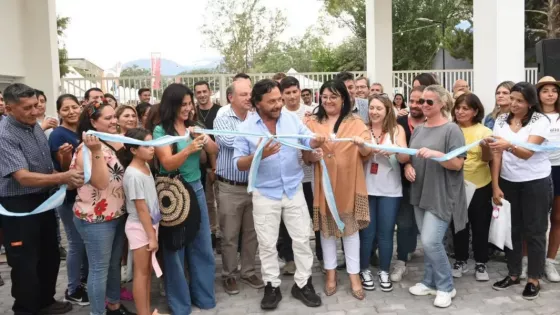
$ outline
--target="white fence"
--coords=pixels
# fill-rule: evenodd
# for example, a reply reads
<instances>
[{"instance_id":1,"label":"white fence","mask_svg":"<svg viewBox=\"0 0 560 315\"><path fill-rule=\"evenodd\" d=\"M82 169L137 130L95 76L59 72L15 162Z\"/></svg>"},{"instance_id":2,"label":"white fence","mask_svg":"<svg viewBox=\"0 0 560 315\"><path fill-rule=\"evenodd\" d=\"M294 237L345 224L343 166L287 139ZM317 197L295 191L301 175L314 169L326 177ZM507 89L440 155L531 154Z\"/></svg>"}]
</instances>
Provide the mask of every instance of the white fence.
<instances>
[{"instance_id":1,"label":"white fence","mask_svg":"<svg viewBox=\"0 0 560 315\"><path fill-rule=\"evenodd\" d=\"M144 87L151 87L154 77L149 76L141 77L104 77L96 79L74 78L62 78L61 92L73 94L80 98L84 96L85 91L93 87L101 88L104 92L113 94L122 103L136 103L138 99L137 90ZM393 85L390 90L386 88L387 92L397 91L407 96L412 87L413 79L416 75L425 72L432 73L445 88L451 90L455 80L462 79L468 82L470 86L474 89L473 70L419 70L415 71L393 71ZM200 75L161 76L159 89L152 89L152 97L156 100L160 99L164 89L171 83L182 83L191 87L198 81L207 81L214 92L213 98L222 104L226 103L226 89L232 82L234 74L204 74ZM338 72L316 72L314 73L303 73L291 74L299 80L302 89L307 88L312 90L314 95L323 83L333 78ZM535 84L537 80L537 68L526 68L526 81ZM261 73L257 74L248 74L254 82L264 78L271 78L275 73ZM353 72L356 77L365 76L366 72Z\"/></svg>"}]
</instances>

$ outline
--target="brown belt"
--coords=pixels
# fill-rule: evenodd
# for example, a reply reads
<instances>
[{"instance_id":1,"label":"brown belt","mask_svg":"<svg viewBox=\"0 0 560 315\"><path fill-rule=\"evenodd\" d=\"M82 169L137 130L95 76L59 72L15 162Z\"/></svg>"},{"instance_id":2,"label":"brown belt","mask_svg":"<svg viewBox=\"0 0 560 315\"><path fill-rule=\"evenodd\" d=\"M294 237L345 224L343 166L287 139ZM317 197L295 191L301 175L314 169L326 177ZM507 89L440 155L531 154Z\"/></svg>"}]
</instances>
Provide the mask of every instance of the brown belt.
<instances>
[{"instance_id":1,"label":"brown belt","mask_svg":"<svg viewBox=\"0 0 560 315\"><path fill-rule=\"evenodd\" d=\"M216 175L217 180L228 184L234 186L248 186L248 183L237 182L235 181L229 180L218 175Z\"/></svg>"}]
</instances>

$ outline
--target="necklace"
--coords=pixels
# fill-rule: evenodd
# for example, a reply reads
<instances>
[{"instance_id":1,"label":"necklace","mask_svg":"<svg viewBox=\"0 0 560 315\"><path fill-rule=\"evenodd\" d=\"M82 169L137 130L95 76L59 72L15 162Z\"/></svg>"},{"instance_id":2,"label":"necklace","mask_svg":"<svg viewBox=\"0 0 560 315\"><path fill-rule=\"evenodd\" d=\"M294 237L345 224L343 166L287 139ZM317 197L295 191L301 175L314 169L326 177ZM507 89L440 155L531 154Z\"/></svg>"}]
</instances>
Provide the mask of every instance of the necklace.
<instances>
[{"instance_id":1,"label":"necklace","mask_svg":"<svg viewBox=\"0 0 560 315\"><path fill-rule=\"evenodd\" d=\"M376 144L381 144L382 141L384 137L385 133L384 134L383 130L379 136L376 136L372 128L371 130L372 134L376 142Z\"/></svg>"},{"instance_id":2,"label":"necklace","mask_svg":"<svg viewBox=\"0 0 560 315\"><path fill-rule=\"evenodd\" d=\"M196 108L198 109L199 116L201 117L204 124L206 123L206 120L209 114L211 109L207 110L207 111L206 115L203 115L202 110L200 108Z\"/></svg>"}]
</instances>

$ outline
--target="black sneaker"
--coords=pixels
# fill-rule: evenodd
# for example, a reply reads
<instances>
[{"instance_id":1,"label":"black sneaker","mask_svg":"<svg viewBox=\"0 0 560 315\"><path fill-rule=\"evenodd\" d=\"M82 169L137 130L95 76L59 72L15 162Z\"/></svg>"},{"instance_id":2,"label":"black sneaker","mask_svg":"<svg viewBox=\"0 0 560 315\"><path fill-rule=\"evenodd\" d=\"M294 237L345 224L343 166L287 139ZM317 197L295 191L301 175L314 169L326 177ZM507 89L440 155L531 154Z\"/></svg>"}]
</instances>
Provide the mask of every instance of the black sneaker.
<instances>
[{"instance_id":1,"label":"black sneaker","mask_svg":"<svg viewBox=\"0 0 560 315\"><path fill-rule=\"evenodd\" d=\"M520 277L516 277L518 278L515 280L513 280L508 274L508 276L504 278L504 279L493 284L492 288L499 291L504 290L514 285L519 285L520 283Z\"/></svg>"},{"instance_id":2,"label":"black sneaker","mask_svg":"<svg viewBox=\"0 0 560 315\"><path fill-rule=\"evenodd\" d=\"M527 300L533 300L539 297L540 288L540 284L536 285L530 282L527 282L522 294L522 297Z\"/></svg>"},{"instance_id":3,"label":"black sneaker","mask_svg":"<svg viewBox=\"0 0 560 315\"><path fill-rule=\"evenodd\" d=\"M41 315L53 315L64 314L70 312L72 309L72 304L65 302L55 301L54 303L40 310L38 314Z\"/></svg>"},{"instance_id":4,"label":"black sneaker","mask_svg":"<svg viewBox=\"0 0 560 315\"><path fill-rule=\"evenodd\" d=\"M66 260L67 254L67 252L65 248L61 246L59 247L60 259L62 260Z\"/></svg>"},{"instance_id":5,"label":"black sneaker","mask_svg":"<svg viewBox=\"0 0 560 315\"><path fill-rule=\"evenodd\" d=\"M345 262L343 263L342 264L337 266L336 269L337 270L345 270L346 268L346 264Z\"/></svg>"},{"instance_id":6,"label":"black sneaker","mask_svg":"<svg viewBox=\"0 0 560 315\"><path fill-rule=\"evenodd\" d=\"M318 307L322 304L321 299L316 293L312 284L312 280L310 276L307 283L304 287L300 288L295 283L291 290L292 296L297 299L303 302L306 306L311 307Z\"/></svg>"},{"instance_id":7,"label":"black sneaker","mask_svg":"<svg viewBox=\"0 0 560 315\"><path fill-rule=\"evenodd\" d=\"M119 308L120 309L112 310L108 309L110 308L106 308L106 315L136 315L136 313L130 312L122 303Z\"/></svg>"},{"instance_id":8,"label":"black sneaker","mask_svg":"<svg viewBox=\"0 0 560 315\"><path fill-rule=\"evenodd\" d=\"M70 295L66 289L64 301L68 302L72 304L83 306L89 305L90 304L87 292L82 286L79 286L74 293L71 294Z\"/></svg>"},{"instance_id":9,"label":"black sneaker","mask_svg":"<svg viewBox=\"0 0 560 315\"><path fill-rule=\"evenodd\" d=\"M261 301L261 309L266 310L271 310L276 309L279 303L282 299L282 295L279 287L273 288L270 282L267 282L267 285L265 286L265 290L263 299Z\"/></svg>"}]
</instances>

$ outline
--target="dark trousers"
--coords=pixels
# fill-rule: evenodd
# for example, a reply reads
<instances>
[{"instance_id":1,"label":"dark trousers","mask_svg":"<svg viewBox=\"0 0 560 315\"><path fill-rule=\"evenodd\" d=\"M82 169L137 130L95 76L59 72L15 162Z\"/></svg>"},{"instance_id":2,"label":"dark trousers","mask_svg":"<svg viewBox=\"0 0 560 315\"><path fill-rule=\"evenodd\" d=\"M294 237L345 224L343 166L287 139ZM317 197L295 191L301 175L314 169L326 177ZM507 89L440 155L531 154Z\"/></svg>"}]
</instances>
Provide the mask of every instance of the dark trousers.
<instances>
[{"instance_id":1,"label":"dark trousers","mask_svg":"<svg viewBox=\"0 0 560 315\"><path fill-rule=\"evenodd\" d=\"M292 240L282 220L281 223L279 233L279 239L277 247L278 252L280 257L284 259L287 262L294 261L294 256L292 248ZM313 221L313 197L312 182L302 183L304 195L307 205L310 216ZM316 255L318 260L323 260L323 256L321 244L320 239L320 232L316 230L315 235L315 245Z\"/></svg>"},{"instance_id":2,"label":"dark trousers","mask_svg":"<svg viewBox=\"0 0 560 315\"><path fill-rule=\"evenodd\" d=\"M401 201L396 221L397 229L397 259L402 261L407 262L409 253L413 253L417 249L418 229L415 218L414 208L410 203L410 186L405 186L403 189L403 197Z\"/></svg>"},{"instance_id":3,"label":"dark trousers","mask_svg":"<svg viewBox=\"0 0 560 315\"><path fill-rule=\"evenodd\" d=\"M477 263L488 263L488 240L489 230L492 214L492 205L491 201L492 195L492 187L490 183L483 187L476 189L468 209L468 216L469 222L464 229L456 233L452 223L451 226L454 232L453 239L456 261L467 261L469 257L469 238L471 230L472 232L472 247L474 254L474 258Z\"/></svg>"},{"instance_id":4,"label":"dark trousers","mask_svg":"<svg viewBox=\"0 0 560 315\"><path fill-rule=\"evenodd\" d=\"M4 244L6 250L8 264L11 268L12 294L15 300L12 310L16 313L23 313L36 314L42 309L55 302L54 297L56 290L56 285L60 262L59 248L57 238L57 224L54 211L48 211L40 214L21 217L2 216L5 239Z\"/></svg>"},{"instance_id":5,"label":"dark trousers","mask_svg":"<svg viewBox=\"0 0 560 315\"><path fill-rule=\"evenodd\" d=\"M546 233L548 226L548 212L550 203L549 198L550 181L549 176L541 179L523 182L511 182L504 179L500 178L499 185L504 194L504 199L508 200L511 204L511 212L512 240L513 250L506 250L508 270L510 276L520 276L522 269L522 240L527 241L528 257L528 277L534 279L539 279L542 275L544 271L546 244Z\"/></svg>"}]
</instances>

